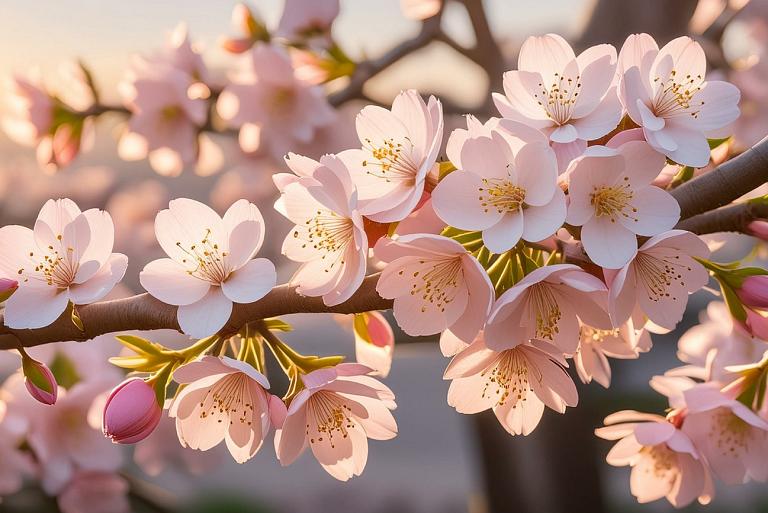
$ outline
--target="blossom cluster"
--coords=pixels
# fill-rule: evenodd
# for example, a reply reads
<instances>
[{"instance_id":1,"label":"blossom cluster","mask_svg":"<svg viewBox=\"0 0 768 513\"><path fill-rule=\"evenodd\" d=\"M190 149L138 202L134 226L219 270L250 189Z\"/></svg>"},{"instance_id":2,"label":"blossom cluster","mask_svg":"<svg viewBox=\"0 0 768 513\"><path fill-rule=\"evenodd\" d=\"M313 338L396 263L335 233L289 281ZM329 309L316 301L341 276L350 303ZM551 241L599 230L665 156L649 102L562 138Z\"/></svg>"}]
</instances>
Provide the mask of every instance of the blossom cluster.
<instances>
[{"instance_id":1,"label":"blossom cluster","mask_svg":"<svg viewBox=\"0 0 768 513\"><path fill-rule=\"evenodd\" d=\"M653 347L649 333L673 331L683 318L689 296L717 278L728 306L710 305L711 320L680 338L680 358L689 365L653 379L651 385L670 399L667 416L627 411L611 415L596 435L618 442L608 455L608 464L632 466L631 491L642 502L665 497L676 507L713 498L713 476L729 484L768 480L768 413L764 401L768 371L768 287L765 270L713 263L705 239L677 227L681 207L670 193L686 169L708 166L713 141L739 117L739 90L727 81L707 80L705 52L691 37L679 37L660 48L649 34L631 34L620 50L603 43L578 54L555 33L526 39L515 69L503 74L503 91L492 94L499 116L484 120L466 116L466 126L446 134L442 103L411 88L398 93L390 108L367 105L355 117L356 144L314 159L298 151L335 122L335 113L318 85L351 65L329 35L339 3L322 1L310 13L287 6L275 36L302 43L286 52L247 8L237 7L234 20L245 36L224 40L226 50L246 56L245 69L218 88L183 28L174 33L165 52L138 60L122 88L131 117L119 142L123 158L147 158L160 173L175 175L213 149L203 134L206 125L220 120L238 129L241 147L283 157L288 171L271 176L280 195L273 208L294 225L283 239L282 254L298 266L287 285L300 296L316 297L329 310L352 302L366 280L375 280L376 294L390 302L397 327L410 336L438 335L447 364L448 403L464 415L490 410L510 435L528 435L539 425L546 407L562 414L580 400L569 366L582 382L611 386L611 358L636 359ZM178 351L130 334L117 337L129 351L111 362L134 373L104 398L97 418L105 435L117 444L137 443L149 437L170 417L182 447L205 451L223 443L237 463L249 461L271 435L279 463L291 465L307 448L330 475L342 481L363 473L370 440L389 440L397 435L395 394L374 376L386 377L392 364L395 334L386 317L375 311L357 311L351 323L358 362L299 354L275 334L291 328L280 319L240 319L236 306L268 300L278 280L274 263L257 255L266 237L265 221L258 206L242 198L221 215L201 202L178 197L155 216L154 235L167 257L148 262L139 275L141 286L158 301L175 307L177 327L196 342ZM35 329L70 321L87 334L79 310L105 297L126 274L127 256L113 252L114 228L110 214L94 209L82 212L70 199L47 201L33 228L0 227L0 271L6 296L3 322L10 329ZM61 391L54 372L21 349L24 381L31 397L60 410L77 388ZM63 138L48 116L53 107L31 86L23 91L34 140ZM284 395L274 395L265 371L267 348L290 381ZM429 17L436 2L403 2L413 17ZM67 461L75 472L113 471L78 460L74 452ZM70 475L51 484L51 494L60 491ZM206 107L215 96L215 114Z\"/></svg>"}]
</instances>

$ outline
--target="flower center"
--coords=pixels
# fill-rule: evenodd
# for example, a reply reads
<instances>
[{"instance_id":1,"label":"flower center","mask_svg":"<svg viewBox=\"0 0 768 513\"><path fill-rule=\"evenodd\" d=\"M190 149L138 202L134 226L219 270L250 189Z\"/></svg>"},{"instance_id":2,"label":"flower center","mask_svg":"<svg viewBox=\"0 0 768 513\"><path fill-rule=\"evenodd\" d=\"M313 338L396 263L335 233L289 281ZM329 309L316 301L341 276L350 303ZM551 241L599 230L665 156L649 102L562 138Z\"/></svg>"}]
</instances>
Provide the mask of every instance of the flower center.
<instances>
[{"instance_id":1,"label":"flower center","mask_svg":"<svg viewBox=\"0 0 768 513\"><path fill-rule=\"evenodd\" d=\"M595 186L590 196L590 202L595 211L595 216L600 217L610 217L611 222L615 222L617 216L620 215L628 218L632 218L630 214L624 211L629 207L634 195L629 182L629 178L625 176L623 185L607 186ZM637 209L632 207L631 212L636 213Z\"/></svg>"},{"instance_id":2,"label":"flower center","mask_svg":"<svg viewBox=\"0 0 768 513\"><path fill-rule=\"evenodd\" d=\"M576 102L581 89L580 74L573 78L564 76L555 72L554 81L549 87L545 87L543 83L537 84L540 89L539 93L534 93L534 97L545 112L547 117L559 125L563 125L569 121L571 117L573 107Z\"/></svg>"},{"instance_id":3,"label":"flower center","mask_svg":"<svg viewBox=\"0 0 768 513\"><path fill-rule=\"evenodd\" d=\"M738 457L739 454L744 454L749 448L750 437L752 428L748 423L737 416L729 408L719 408L714 413L709 435L711 439L715 440L714 446L726 457Z\"/></svg>"},{"instance_id":4,"label":"flower center","mask_svg":"<svg viewBox=\"0 0 768 513\"><path fill-rule=\"evenodd\" d=\"M74 247L62 247L62 235L57 235L59 249L52 245L48 246L45 251L38 253L31 250L28 254L30 266L18 268L17 274L23 277L23 282L27 282L31 279L44 282L59 289L65 289L73 283L79 267L79 262L74 261ZM28 271L29 267L33 268L32 272Z\"/></svg>"},{"instance_id":5,"label":"flower center","mask_svg":"<svg viewBox=\"0 0 768 513\"><path fill-rule=\"evenodd\" d=\"M238 372L229 375L216 382L207 392L200 404L199 419L204 420L209 419L214 420L218 423L222 423L228 418L231 425L236 420L243 424L252 425L252 413L254 408L247 385L248 379L244 374Z\"/></svg>"},{"instance_id":6,"label":"flower center","mask_svg":"<svg viewBox=\"0 0 768 513\"><path fill-rule=\"evenodd\" d=\"M188 274L202 280L218 285L224 282L229 276L231 272L226 263L225 259L230 253L220 250L219 245L210 239L212 231L209 227L201 240L186 247L178 240L175 245L185 253L188 257L182 259L182 263L193 268L187 270Z\"/></svg>"},{"instance_id":7,"label":"flower center","mask_svg":"<svg viewBox=\"0 0 768 513\"><path fill-rule=\"evenodd\" d=\"M700 74L694 77L689 74L683 78L677 76L677 71L673 69L665 82L658 76L654 78L654 84L658 87L652 103L654 114L658 117L668 118L687 114L697 118L704 101L694 101L694 97L701 89L703 78Z\"/></svg>"},{"instance_id":8,"label":"flower center","mask_svg":"<svg viewBox=\"0 0 768 513\"><path fill-rule=\"evenodd\" d=\"M494 366L486 370L481 374L486 380L482 394L483 398L495 396L498 406L504 405L510 398L514 403L513 408L517 407L519 403L525 401L528 392L532 390L528 378L529 369L525 358L521 356L517 350L512 349L502 352Z\"/></svg>"},{"instance_id":9,"label":"flower center","mask_svg":"<svg viewBox=\"0 0 768 513\"><path fill-rule=\"evenodd\" d=\"M363 160L362 164L368 175L383 179L387 182L398 181L411 185L415 184L415 178L419 168L419 164L413 160L411 155L414 146L410 139L406 137L402 142L396 142L393 138L385 139L379 144L375 144L371 139L364 139L363 150L371 154L371 159Z\"/></svg>"},{"instance_id":10,"label":"flower center","mask_svg":"<svg viewBox=\"0 0 768 513\"><path fill-rule=\"evenodd\" d=\"M306 423L306 434L311 444L321 443L327 440L331 448L335 448L335 437L347 438L354 425L350 418L351 410L336 394L324 391L320 391L312 395L308 401L308 412L313 418L317 430L312 434L310 423Z\"/></svg>"},{"instance_id":11,"label":"flower center","mask_svg":"<svg viewBox=\"0 0 768 513\"><path fill-rule=\"evenodd\" d=\"M525 189L512 183L508 180L498 179L485 179L484 177L483 182L486 187L478 188L480 194L478 198L486 213L492 208L496 209L498 213L506 213L515 212L523 207L526 194Z\"/></svg>"},{"instance_id":12,"label":"flower center","mask_svg":"<svg viewBox=\"0 0 768 513\"><path fill-rule=\"evenodd\" d=\"M558 304L558 299L550 286L539 283L530 287L529 297L531 313L535 320L535 337L539 339L552 341L556 337L559 332L559 322L562 317L562 313Z\"/></svg>"},{"instance_id":13,"label":"flower center","mask_svg":"<svg viewBox=\"0 0 768 513\"><path fill-rule=\"evenodd\" d=\"M303 226L297 226L292 234L295 239L303 239L302 248L309 246L322 253L321 259L328 260L325 272L330 272L337 263L344 265L345 261L344 257L345 249L354 239L354 223L350 218L344 217L330 210L317 210L315 216L307 220ZM333 258L327 259L329 253Z\"/></svg>"},{"instance_id":14,"label":"flower center","mask_svg":"<svg viewBox=\"0 0 768 513\"><path fill-rule=\"evenodd\" d=\"M655 477L658 479L673 482L676 476L677 455L664 444L660 444L653 446L644 446L639 452L645 455L653 460L653 465L652 469Z\"/></svg>"},{"instance_id":15,"label":"flower center","mask_svg":"<svg viewBox=\"0 0 768 513\"><path fill-rule=\"evenodd\" d=\"M686 286L682 272L691 272L692 268L686 264L680 263L680 254L657 255L652 255L645 252L639 252L634 261L635 268L642 280L645 291L649 300L656 302L666 298L672 297L672 300L677 301L677 297L670 296L670 290L677 281L682 288Z\"/></svg>"},{"instance_id":16,"label":"flower center","mask_svg":"<svg viewBox=\"0 0 768 513\"><path fill-rule=\"evenodd\" d=\"M420 310L423 314L432 306L442 313L455 298L458 288L459 279L462 268L461 256L453 257L430 261L420 260L418 265L425 267L420 270L413 271L412 275L413 279L410 294L414 295L420 294L424 303ZM397 274L402 275L406 272L402 268Z\"/></svg>"}]
</instances>

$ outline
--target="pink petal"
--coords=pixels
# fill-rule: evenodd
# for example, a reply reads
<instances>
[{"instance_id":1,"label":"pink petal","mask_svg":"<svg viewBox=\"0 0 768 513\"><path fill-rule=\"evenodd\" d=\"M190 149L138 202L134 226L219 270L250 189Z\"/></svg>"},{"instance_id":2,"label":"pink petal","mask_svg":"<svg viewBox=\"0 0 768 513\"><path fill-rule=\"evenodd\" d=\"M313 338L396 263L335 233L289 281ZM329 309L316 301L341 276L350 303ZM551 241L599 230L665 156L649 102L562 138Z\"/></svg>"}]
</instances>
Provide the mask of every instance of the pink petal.
<instances>
[{"instance_id":1,"label":"pink petal","mask_svg":"<svg viewBox=\"0 0 768 513\"><path fill-rule=\"evenodd\" d=\"M231 274L228 279L221 284L221 289L224 295L230 300L237 303L252 303L264 297L276 284L276 271L273 263L265 258L258 258L249 261L242 267Z\"/></svg>"}]
</instances>

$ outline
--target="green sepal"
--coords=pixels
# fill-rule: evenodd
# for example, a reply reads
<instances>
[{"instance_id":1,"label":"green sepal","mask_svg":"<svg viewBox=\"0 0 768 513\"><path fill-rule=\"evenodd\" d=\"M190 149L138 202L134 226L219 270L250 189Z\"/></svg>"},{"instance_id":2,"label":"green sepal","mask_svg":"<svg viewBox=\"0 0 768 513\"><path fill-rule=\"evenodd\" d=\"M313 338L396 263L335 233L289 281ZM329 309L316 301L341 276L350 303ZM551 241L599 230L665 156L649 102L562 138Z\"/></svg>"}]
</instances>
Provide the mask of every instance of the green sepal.
<instances>
[{"instance_id":1,"label":"green sepal","mask_svg":"<svg viewBox=\"0 0 768 513\"><path fill-rule=\"evenodd\" d=\"M115 337L120 343L138 354L156 355L159 356L163 354L166 348L160 345L140 337L132 335L125 334L123 335L118 335Z\"/></svg>"},{"instance_id":2,"label":"green sepal","mask_svg":"<svg viewBox=\"0 0 768 513\"><path fill-rule=\"evenodd\" d=\"M43 372L44 364L35 360L28 356L24 355L22 357L22 367L25 378L39 389L47 393L53 393L55 384L50 382L47 375Z\"/></svg>"}]
</instances>

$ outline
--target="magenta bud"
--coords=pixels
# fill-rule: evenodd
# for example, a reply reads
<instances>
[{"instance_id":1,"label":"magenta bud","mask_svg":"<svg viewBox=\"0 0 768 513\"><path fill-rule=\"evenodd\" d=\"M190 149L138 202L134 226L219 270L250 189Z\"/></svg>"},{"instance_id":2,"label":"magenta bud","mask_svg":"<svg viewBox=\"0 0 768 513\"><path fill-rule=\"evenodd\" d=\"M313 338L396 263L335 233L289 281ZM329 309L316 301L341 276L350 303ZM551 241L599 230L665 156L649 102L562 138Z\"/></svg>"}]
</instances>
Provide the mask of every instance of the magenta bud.
<instances>
[{"instance_id":1,"label":"magenta bud","mask_svg":"<svg viewBox=\"0 0 768 513\"><path fill-rule=\"evenodd\" d=\"M753 275L748 276L744 279L741 287L736 291L739 298L745 306L761 309L768 309L768 275Z\"/></svg>"},{"instance_id":2,"label":"magenta bud","mask_svg":"<svg viewBox=\"0 0 768 513\"><path fill-rule=\"evenodd\" d=\"M54 376L50 370L46 365L27 356L22 358L22 368L25 378L25 385L28 391L33 398L42 403L48 405L54 405L57 399L58 385Z\"/></svg>"},{"instance_id":3,"label":"magenta bud","mask_svg":"<svg viewBox=\"0 0 768 513\"><path fill-rule=\"evenodd\" d=\"M104 434L115 443L128 444L139 442L151 434L157 426L162 416L162 409L158 403L153 387L140 378L133 378L125 381L114 389L107 400L103 413L102 429Z\"/></svg>"}]
</instances>

